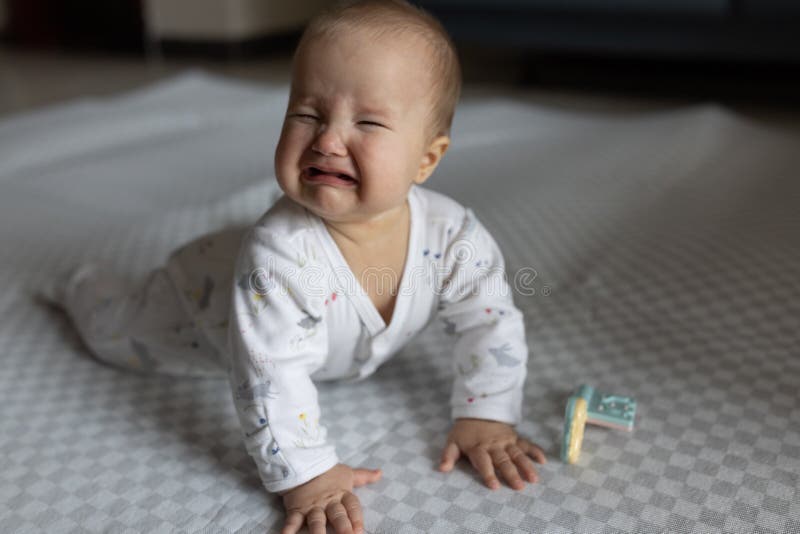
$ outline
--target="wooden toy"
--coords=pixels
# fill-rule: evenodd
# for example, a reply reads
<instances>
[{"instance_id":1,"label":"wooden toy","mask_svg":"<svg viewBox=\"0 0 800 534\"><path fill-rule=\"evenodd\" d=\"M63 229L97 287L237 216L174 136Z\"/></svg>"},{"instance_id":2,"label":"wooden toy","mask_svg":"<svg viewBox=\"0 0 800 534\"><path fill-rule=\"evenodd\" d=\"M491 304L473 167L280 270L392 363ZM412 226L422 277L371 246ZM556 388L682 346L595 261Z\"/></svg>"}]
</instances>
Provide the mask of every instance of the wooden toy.
<instances>
[{"instance_id":1,"label":"wooden toy","mask_svg":"<svg viewBox=\"0 0 800 534\"><path fill-rule=\"evenodd\" d=\"M568 400L565 417L564 432L561 449L561 460L571 464L576 463L579 457L582 443L587 414L587 404L585 399L579 396L573 395Z\"/></svg>"},{"instance_id":2,"label":"wooden toy","mask_svg":"<svg viewBox=\"0 0 800 534\"><path fill-rule=\"evenodd\" d=\"M580 386L575 394L569 397L566 408L564 430L561 449L561 457L562 461L572 464L576 463L580 454L585 424L593 424L619 430L632 431L634 422L636 407L636 401L631 397L603 393L596 390L592 387L584 384Z\"/></svg>"}]
</instances>

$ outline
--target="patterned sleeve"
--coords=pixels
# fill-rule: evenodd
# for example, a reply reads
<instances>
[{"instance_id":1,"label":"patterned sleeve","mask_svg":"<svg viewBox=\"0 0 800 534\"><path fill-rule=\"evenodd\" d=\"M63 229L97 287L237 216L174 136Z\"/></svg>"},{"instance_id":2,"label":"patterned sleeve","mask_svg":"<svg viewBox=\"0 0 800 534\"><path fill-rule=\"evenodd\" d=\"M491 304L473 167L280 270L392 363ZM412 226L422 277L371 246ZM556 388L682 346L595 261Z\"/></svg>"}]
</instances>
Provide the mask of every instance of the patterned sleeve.
<instances>
[{"instance_id":1,"label":"patterned sleeve","mask_svg":"<svg viewBox=\"0 0 800 534\"><path fill-rule=\"evenodd\" d=\"M514 306L512 295L505 274L503 257L495 241L470 210L466 210L463 226L446 248L439 306L439 316L447 333L455 337L454 371L455 377L451 400L453 418L480 418L516 424L521 420L521 408L528 352L522 313Z\"/></svg>"},{"instance_id":2,"label":"patterned sleeve","mask_svg":"<svg viewBox=\"0 0 800 534\"><path fill-rule=\"evenodd\" d=\"M268 491L277 492L295 487L325 472L338 463L334 448L326 442L326 430L319 423L320 412L316 390L310 378L311 374L325 363L327 352L327 332L324 315L314 296L323 289L314 283L322 277L311 274L303 254L283 239L256 228L245 236L236 264L232 293L228 345L231 361L229 376L235 406L239 419L246 449L255 462L264 485Z\"/></svg>"}]
</instances>

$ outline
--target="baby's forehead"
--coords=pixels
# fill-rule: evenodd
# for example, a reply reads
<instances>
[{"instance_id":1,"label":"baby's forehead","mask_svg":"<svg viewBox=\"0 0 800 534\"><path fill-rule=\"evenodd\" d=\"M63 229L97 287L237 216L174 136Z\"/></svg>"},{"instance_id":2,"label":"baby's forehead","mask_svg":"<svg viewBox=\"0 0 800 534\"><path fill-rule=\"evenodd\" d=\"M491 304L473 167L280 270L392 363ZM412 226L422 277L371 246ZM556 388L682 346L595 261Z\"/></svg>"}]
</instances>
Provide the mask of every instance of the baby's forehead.
<instances>
[{"instance_id":1,"label":"baby's forehead","mask_svg":"<svg viewBox=\"0 0 800 534\"><path fill-rule=\"evenodd\" d=\"M418 60L417 64L422 68L434 54L433 43L426 37L425 33L411 25L401 26L395 26L387 24L371 24L351 22L333 27L320 34L311 36L306 41L306 45L318 44L333 41L366 43L374 54L391 54L401 50L405 56Z\"/></svg>"},{"instance_id":2,"label":"baby's forehead","mask_svg":"<svg viewBox=\"0 0 800 534\"><path fill-rule=\"evenodd\" d=\"M368 27L362 30L342 31L316 36L301 44L295 57L295 69L300 66L300 70L313 70L315 65L323 65L328 66L341 64L350 67L353 61L365 52L370 58L367 62L379 71L384 67L389 68L404 78L414 81L417 86L431 82L432 68L432 57L429 42L419 35L407 32L372 35L376 30ZM325 53L331 48L331 44L338 44L355 52L353 57L348 54L334 55ZM365 68L356 71L355 75L364 81L369 81L375 73Z\"/></svg>"}]
</instances>

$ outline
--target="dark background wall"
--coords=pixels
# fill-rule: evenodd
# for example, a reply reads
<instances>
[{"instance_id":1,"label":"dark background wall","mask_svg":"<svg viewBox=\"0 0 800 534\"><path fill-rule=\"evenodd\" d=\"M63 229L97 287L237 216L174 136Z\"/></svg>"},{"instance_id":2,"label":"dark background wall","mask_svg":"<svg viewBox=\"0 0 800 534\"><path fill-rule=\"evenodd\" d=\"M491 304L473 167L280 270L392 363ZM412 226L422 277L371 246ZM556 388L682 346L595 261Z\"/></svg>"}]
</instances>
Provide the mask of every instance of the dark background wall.
<instances>
[{"instance_id":1,"label":"dark background wall","mask_svg":"<svg viewBox=\"0 0 800 534\"><path fill-rule=\"evenodd\" d=\"M800 92L800 0L414 0L440 18L459 46L467 80L586 89L711 98L739 98L798 103ZM6 0L5 43L18 47L89 51L145 57L153 48L146 36L141 0ZM237 42L216 42L204 40L167 41L155 43L160 55L183 57L190 56L228 60L290 54L298 32L288 35L266 35Z\"/></svg>"}]
</instances>

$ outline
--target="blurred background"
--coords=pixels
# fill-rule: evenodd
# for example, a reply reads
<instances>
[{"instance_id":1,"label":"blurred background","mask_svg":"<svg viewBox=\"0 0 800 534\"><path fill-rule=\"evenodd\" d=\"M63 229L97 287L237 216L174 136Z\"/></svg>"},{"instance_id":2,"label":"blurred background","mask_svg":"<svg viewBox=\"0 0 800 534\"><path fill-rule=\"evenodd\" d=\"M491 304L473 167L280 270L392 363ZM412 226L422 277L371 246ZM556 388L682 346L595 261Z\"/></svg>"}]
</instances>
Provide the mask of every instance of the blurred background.
<instances>
[{"instance_id":1,"label":"blurred background","mask_svg":"<svg viewBox=\"0 0 800 534\"><path fill-rule=\"evenodd\" d=\"M530 88L549 94L746 102L761 106L795 107L800 93L800 3L796 0L421 0L415 2L435 13L450 31L460 48L467 84L496 84ZM189 68L202 68L218 74L260 81L287 82L291 51L305 22L333 0L0 0L0 113L7 114L80 96L112 93L160 79Z\"/></svg>"}]
</instances>

